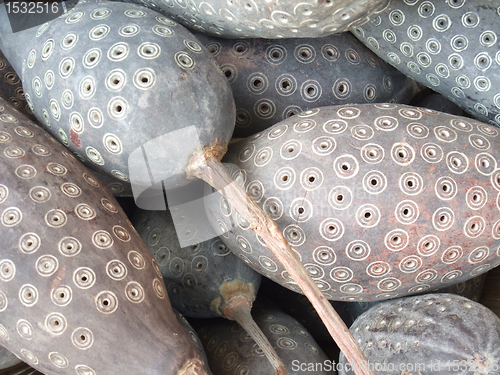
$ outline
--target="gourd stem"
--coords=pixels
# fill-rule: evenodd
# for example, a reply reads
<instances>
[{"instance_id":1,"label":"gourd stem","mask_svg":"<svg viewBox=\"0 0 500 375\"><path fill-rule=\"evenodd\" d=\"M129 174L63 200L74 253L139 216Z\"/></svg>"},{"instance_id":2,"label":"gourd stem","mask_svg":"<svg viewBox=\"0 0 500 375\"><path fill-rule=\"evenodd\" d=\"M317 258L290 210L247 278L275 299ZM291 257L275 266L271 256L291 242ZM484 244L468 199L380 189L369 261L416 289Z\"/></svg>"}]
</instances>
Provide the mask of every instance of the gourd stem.
<instances>
[{"instance_id":1,"label":"gourd stem","mask_svg":"<svg viewBox=\"0 0 500 375\"><path fill-rule=\"evenodd\" d=\"M199 157L195 166L192 166L192 175L200 178L217 190L225 197L234 210L250 223L252 229L264 242L273 254L283 266L314 307L330 334L344 354L346 358L350 363L356 375L375 375L368 365L366 358L343 321L315 283L275 223L262 209L234 180L219 160L208 152L203 157ZM204 159L202 163L200 159Z\"/></svg>"},{"instance_id":2,"label":"gourd stem","mask_svg":"<svg viewBox=\"0 0 500 375\"><path fill-rule=\"evenodd\" d=\"M268 359L275 370L275 375L287 375L287 371L285 366L267 338L256 323L251 315L251 303L245 296L236 296L229 301L224 309L225 314L228 319L235 320L253 339Z\"/></svg>"}]
</instances>

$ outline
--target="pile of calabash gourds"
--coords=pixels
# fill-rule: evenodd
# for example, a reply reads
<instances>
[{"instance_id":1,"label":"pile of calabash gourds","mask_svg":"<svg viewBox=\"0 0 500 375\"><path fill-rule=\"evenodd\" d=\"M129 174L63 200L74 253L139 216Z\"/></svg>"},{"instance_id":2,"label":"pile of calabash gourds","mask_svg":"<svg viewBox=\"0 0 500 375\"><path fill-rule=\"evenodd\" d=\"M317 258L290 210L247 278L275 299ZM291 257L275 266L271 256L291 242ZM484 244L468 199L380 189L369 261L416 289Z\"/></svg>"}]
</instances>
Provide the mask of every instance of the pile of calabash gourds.
<instances>
[{"instance_id":1,"label":"pile of calabash gourds","mask_svg":"<svg viewBox=\"0 0 500 375\"><path fill-rule=\"evenodd\" d=\"M452 294L424 294L477 277L500 264L500 172L496 150L499 142L500 102L499 1L463 0L312 0L277 2L267 0L187 1L135 1L81 0L57 18L12 33L8 4L0 4L0 239L0 344L42 374L112 375L117 374L186 374L330 373L389 374L420 370L448 373L497 373L500 366L500 319L480 304ZM342 351L338 366L326 366L328 358L299 321L285 315L269 301L257 299L254 321L250 312L263 277L307 297ZM350 332L332 306L337 303L386 301L357 318ZM436 99L428 100L425 107L412 105L430 89L451 101L453 114L441 112ZM5 366L12 375L29 371L6 354Z\"/></svg>"}]
</instances>

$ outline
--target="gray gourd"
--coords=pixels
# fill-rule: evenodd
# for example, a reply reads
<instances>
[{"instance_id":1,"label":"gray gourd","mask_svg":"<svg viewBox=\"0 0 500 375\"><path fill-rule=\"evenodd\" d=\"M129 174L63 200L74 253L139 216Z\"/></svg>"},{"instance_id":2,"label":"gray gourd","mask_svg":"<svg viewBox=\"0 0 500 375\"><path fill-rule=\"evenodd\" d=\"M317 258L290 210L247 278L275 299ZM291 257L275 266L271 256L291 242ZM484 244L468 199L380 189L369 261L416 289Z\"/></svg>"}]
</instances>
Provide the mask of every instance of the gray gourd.
<instances>
[{"instance_id":1,"label":"gray gourd","mask_svg":"<svg viewBox=\"0 0 500 375\"><path fill-rule=\"evenodd\" d=\"M82 0L65 15L41 26L11 34L4 7L0 7L0 46L17 72L22 67L21 77L26 98L35 115L44 126L83 161L100 171L127 182L132 179L141 189L149 187L148 180L167 189L180 188L196 178L202 179L224 193L235 209L242 213L298 282L319 313L332 336L355 362L364 358L341 320L319 290L274 223L237 185L220 162L234 129L235 117L234 101L229 84L215 61L190 32L178 24L154 11L134 4L96 0L86 1ZM147 149L148 158L144 157L143 149Z\"/></svg>"},{"instance_id":2,"label":"gray gourd","mask_svg":"<svg viewBox=\"0 0 500 375\"><path fill-rule=\"evenodd\" d=\"M34 119L33 114L25 99L21 80L18 75L2 52L0 50L0 97L6 100L11 105L32 120Z\"/></svg>"},{"instance_id":3,"label":"gray gourd","mask_svg":"<svg viewBox=\"0 0 500 375\"><path fill-rule=\"evenodd\" d=\"M126 0L144 5L161 12L187 27L204 33L227 38L270 38L274 39L289 38L314 38L343 32L352 27L366 23L387 5L388 0L290 0L283 2L271 2L267 0L228 0L191 1L188 3L183 1L135 0Z\"/></svg>"},{"instance_id":4,"label":"gray gourd","mask_svg":"<svg viewBox=\"0 0 500 375\"><path fill-rule=\"evenodd\" d=\"M34 125L0 98L0 236L2 243L2 255L0 261L0 343L32 367L45 374L102 374L117 375L126 372L150 374L209 374L202 352L179 324L171 306L157 263L111 194L69 151L42 129Z\"/></svg>"},{"instance_id":5,"label":"gray gourd","mask_svg":"<svg viewBox=\"0 0 500 375\"><path fill-rule=\"evenodd\" d=\"M322 106L347 103L378 103L387 102L408 103L420 89L416 83L372 53L349 33L336 34L321 38L287 39L259 39L237 40L218 38L196 33L197 37L213 55L230 83L236 105L236 126L233 136L237 138L249 136L267 128L286 118L313 108Z\"/></svg>"},{"instance_id":6,"label":"gray gourd","mask_svg":"<svg viewBox=\"0 0 500 375\"><path fill-rule=\"evenodd\" d=\"M350 328L356 339L365 350L369 361L376 374L393 375L404 373L437 373L445 375L486 374L497 374L500 369L500 319L489 309L464 297L453 294L426 294L426 295L402 298L382 303L372 308L360 316ZM339 360L339 375L353 374L341 353Z\"/></svg>"},{"instance_id":7,"label":"gray gourd","mask_svg":"<svg viewBox=\"0 0 500 375\"><path fill-rule=\"evenodd\" d=\"M334 374L334 362L328 358L324 352L303 325L295 319L282 311L272 301L259 296L252 311L255 320L282 359L289 375L315 374L319 375ZM219 375L245 374L250 375L267 375L272 371L269 364L263 356L262 350L252 341L250 337L238 324L217 318L212 320L197 320L192 323L200 338L206 351L209 364L215 373ZM315 363L323 367L311 372L304 371L304 364Z\"/></svg>"},{"instance_id":8,"label":"gray gourd","mask_svg":"<svg viewBox=\"0 0 500 375\"><path fill-rule=\"evenodd\" d=\"M424 85L445 96L461 107L465 111L482 121L500 126L500 95L499 88L500 56L497 39L500 32L499 24L500 16L500 1L455 0L445 1L432 1L406 0L404 1L392 1L387 8L368 24L354 29L353 33L375 53L404 73Z\"/></svg>"},{"instance_id":9,"label":"gray gourd","mask_svg":"<svg viewBox=\"0 0 500 375\"><path fill-rule=\"evenodd\" d=\"M159 264L172 306L181 312L185 317L200 318L222 317L235 321L245 329L267 357L277 373L284 373L284 365L273 348L252 317L251 308L259 289L262 277L234 255L218 237L182 248L176 234L189 226L192 219L186 209L175 214L184 216L185 227L175 228L173 219L168 211L149 211L136 209L132 219L132 223Z\"/></svg>"},{"instance_id":10,"label":"gray gourd","mask_svg":"<svg viewBox=\"0 0 500 375\"><path fill-rule=\"evenodd\" d=\"M355 104L317 108L287 119L266 130L232 144L223 161L235 165L243 177L245 190L276 222L326 297L332 300L357 301L383 300L416 293L461 282L479 275L500 264L500 220L499 209L500 173L496 153L500 133L497 127L466 118L415 107L393 104ZM253 268L274 281L294 291L301 292L287 272L234 212L228 220L236 223L223 241ZM215 202L207 208L216 214L222 209Z\"/></svg>"},{"instance_id":11,"label":"gray gourd","mask_svg":"<svg viewBox=\"0 0 500 375\"><path fill-rule=\"evenodd\" d=\"M418 84L372 53L348 32L319 38L285 39L258 39L238 40L219 38L196 33L198 38L212 54L221 67L231 85L236 105L236 124L233 137L247 137L265 129L288 117L319 106L334 105L346 103L387 102L408 103L420 89Z\"/></svg>"}]
</instances>

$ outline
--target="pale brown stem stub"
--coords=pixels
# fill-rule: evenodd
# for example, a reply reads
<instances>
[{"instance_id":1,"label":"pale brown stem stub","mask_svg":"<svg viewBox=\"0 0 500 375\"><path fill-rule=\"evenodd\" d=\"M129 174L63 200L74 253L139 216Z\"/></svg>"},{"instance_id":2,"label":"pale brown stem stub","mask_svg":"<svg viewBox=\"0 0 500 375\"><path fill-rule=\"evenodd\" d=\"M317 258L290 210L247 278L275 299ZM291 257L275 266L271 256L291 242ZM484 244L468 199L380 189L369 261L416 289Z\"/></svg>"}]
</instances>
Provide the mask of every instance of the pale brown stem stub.
<instances>
[{"instance_id":1,"label":"pale brown stem stub","mask_svg":"<svg viewBox=\"0 0 500 375\"><path fill-rule=\"evenodd\" d=\"M251 302L246 298L241 296L237 296L229 300L224 310L227 318L236 321L254 340L263 352L275 370L275 375L287 375L287 371L285 366L267 338L251 316Z\"/></svg>"}]
</instances>

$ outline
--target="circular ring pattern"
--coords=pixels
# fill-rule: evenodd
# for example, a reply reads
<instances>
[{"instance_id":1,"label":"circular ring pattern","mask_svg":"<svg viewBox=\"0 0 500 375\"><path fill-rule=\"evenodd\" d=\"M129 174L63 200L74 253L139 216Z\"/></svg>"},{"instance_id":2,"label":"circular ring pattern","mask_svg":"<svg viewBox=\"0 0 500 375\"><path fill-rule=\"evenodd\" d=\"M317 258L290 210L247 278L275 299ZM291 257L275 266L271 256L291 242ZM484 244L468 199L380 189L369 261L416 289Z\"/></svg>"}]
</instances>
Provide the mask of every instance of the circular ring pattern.
<instances>
[{"instance_id":1,"label":"circular ring pattern","mask_svg":"<svg viewBox=\"0 0 500 375\"><path fill-rule=\"evenodd\" d=\"M36 287L30 284L25 284L20 288L19 295L19 299L24 306L31 307L35 305L37 303L39 295L38 291Z\"/></svg>"},{"instance_id":2,"label":"circular ring pattern","mask_svg":"<svg viewBox=\"0 0 500 375\"><path fill-rule=\"evenodd\" d=\"M90 348L93 344L94 342L94 337L92 331L87 328L83 327L77 327L73 332L71 336L72 342L75 347L81 350L86 350Z\"/></svg>"},{"instance_id":3,"label":"circular ring pattern","mask_svg":"<svg viewBox=\"0 0 500 375\"><path fill-rule=\"evenodd\" d=\"M395 229L386 234L384 240L385 246L392 251L400 251L407 247L409 243L409 235L405 230L401 229Z\"/></svg>"},{"instance_id":4,"label":"circular ring pattern","mask_svg":"<svg viewBox=\"0 0 500 375\"><path fill-rule=\"evenodd\" d=\"M346 247L346 248L345 252L349 259L356 261L360 261L365 259L370 255L371 251L369 244L361 240L354 240L356 241L351 241Z\"/></svg>"},{"instance_id":5,"label":"circular ring pattern","mask_svg":"<svg viewBox=\"0 0 500 375\"><path fill-rule=\"evenodd\" d=\"M58 313L54 312L48 315L45 319L45 326L50 333L54 335L60 335L64 333L67 327L67 321L63 314Z\"/></svg>"},{"instance_id":6,"label":"circular ring pattern","mask_svg":"<svg viewBox=\"0 0 500 375\"><path fill-rule=\"evenodd\" d=\"M73 276L73 281L78 288L83 289L88 289L95 285L96 280L96 276L95 272L91 269L87 267L79 267L74 271Z\"/></svg>"},{"instance_id":7,"label":"circular ring pattern","mask_svg":"<svg viewBox=\"0 0 500 375\"><path fill-rule=\"evenodd\" d=\"M125 295L130 302L135 303L139 303L143 301L145 297L144 289L143 288L138 282L132 281L128 282L125 288Z\"/></svg>"},{"instance_id":8,"label":"circular ring pattern","mask_svg":"<svg viewBox=\"0 0 500 375\"><path fill-rule=\"evenodd\" d=\"M57 270L59 266L59 264L57 258L51 255L44 255L40 257L39 257L36 263L36 267L37 271L40 275L45 277L53 275Z\"/></svg>"},{"instance_id":9,"label":"circular ring pattern","mask_svg":"<svg viewBox=\"0 0 500 375\"><path fill-rule=\"evenodd\" d=\"M55 228L60 228L64 226L67 222L67 216L65 212L61 210L57 209L52 209L47 212L44 219L45 219L45 223L50 227Z\"/></svg>"},{"instance_id":10,"label":"circular ring pattern","mask_svg":"<svg viewBox=\"0 0 500 375\"><path fill-rule=\"evenodd\" d=\"M359 225L365 228L371 228L377 226L380 221L381 217L380 211L379 211L378 207L372 204L364 204L359 207L356 212L356 220Z\"/></svg>"},{"instance_id":11,"label":"circular ring pattern","mask_svg":"<svg viewBox=\"0 0 500 375\"><path fill-rule=\"evenodd\" d=\"M422 146L421 151L421 155L424 160L429 163L438 163L442 160L444 156L444 152L442 148L438 145L433 143L427 143Z\"/></svg>"},{"instance_id":12,"label":"circular ring pattern","mask_svg":"<svg viewBox=\"0 0 500 375\"><path fill-rule=\"evenodd\" d=\"M92 236L92 241L95 246L101 249L106 249L112 246L114 242L114 241L110 234L106 231L102 230L97 230L99 231L94 232Z\"/></svg>"},{"instance_id":13,"label":"circular ring pattern","mask_svg":"<svg viewBox=\"0 0 500 375\"><path fill-rule=\"evenodd\" d=\"M433 235L426 235L420 239L417 246L417 250L420 255L425 256L430 256L436 253L438 250L440 246L440 240L437 236Z\"/></svg>"},{"instance_id":14,"label":"circular ring pattern","mask_svg":"<svg viewBox=\"0 0 500 375\"><path fill-rule=\"evenodd\" d=\"M135 268L140 270L145 268L146 264L146 262L143 257L139 252L135 251L130 251L128 254L128 259L132 266Z\"/></svg>"},{"instance_id":15,"label":"circular ring pattern","mask_svg":"<svg viewBox=\"0 0 500 375\"><path fill-rule=\"evenodd\" d=\"M116 311L118 307L118 299L114 293L110 291L102 291L96 295L94 302L98 311L104 314L110 314Z\"/></svg>"},{"instance_id":16,"label":"circular ring pattern","mask_svg":"<svg viewBox=\"0 0 500 375\"><path fill-rule=\"evenodd\" d=\"M346 267L334 267L330 272L330 278L334 281L340 283L345 283L349 281L353 278L353 273L351 269Z\"/></svg>"},{"instance_id":17,"label":"circular ring pattern","mask_svg":"<svg viewBox=\"0 0 500 375\"><path fill-rule=\"evenodd\" d=\"M408 200L404 200L398 204L395 210L395 214L396 218L401 224L408 225L414 223L418 219L419 215L419 206L414 201Z\"/></svg>"},{"instance_id":18,"label":"circular ring pattern","mask_svg":"<svg viewBox=\"0 0 500 375\"><path fill-rule=\"evenodd\" d=\"M26 254L32 254L38 250L40 248L41 244L41 239L36 233L30 232L22 235L19 240L19 244L18 244L21 251Z\"/></svg>"},{"instance_id":19,"label":"circular ring pattern","mask_svg":"<svg viewBox=\"0 0 500 375\"><path fill-rule=\"evenodd\" d=\"M58 287L53 289L51 295L51 299L54 304L58 306L65 306L67 305L71 302L72 298L72 291L70 287L65 285L61 285Z\"/></svg>"},{"instance_id":20,"label":"circular ring pattern","mask_svg":"<svg viewBox=\"0 0 500 375\"><path fill-rule=\"evenodd\" d=\"M455 215L452 209L448 207L439 207L433 214L432 219L432 223L435 229L439 231L445 231L451 228L455 222Z\"/></svg>"},{"instance_id":21,"label":"circular ring pattern","mask_svg":"<svg viewBox=\"0 0 500 375\"><path fill-rule=\"evenodd\" d=\"M352 203L353 199L353 194L350 188L343 186L334 187L329 193L328 198L329 203L335 210L344 210L350 207Z\"/></svg>"},{"instance_id":22,"label":"circular ring pattern","mask_svg":"<svg viewBox=\"0 0 500 375\"><path fill-rule=\"evenodd\" d=\"M385 175L381 172L377 170L373 170L366 173L362 181L363 189L370 194L379 194L383 192L387 187L387 179Z\"/></svg>"},{"instance_id":23,"label":"circular ring pattern","mask_svg":"<svg viewBox=\"0 0 500 375\"><path fill-rule=\"evenodd\" d=\"M361 156L364 161L370 164L375 164L379 163L384 159L385 153L384 148L378 144L370 143L369 144L365 144L361 149Z\"/></svg>"},{"instance_id":24,"label":"circular ring pattern","mask_svg":"<svg viewBox=\"0 0 500 375\"><path fill-rule=\"evenodd\" d=\"M122 262L118 260L112 260L107 263L106 268L106 272L109 277L114 280L117 281L124 279L127 275L127 270L126 265Z\"/></svg>"}]
</instances>

